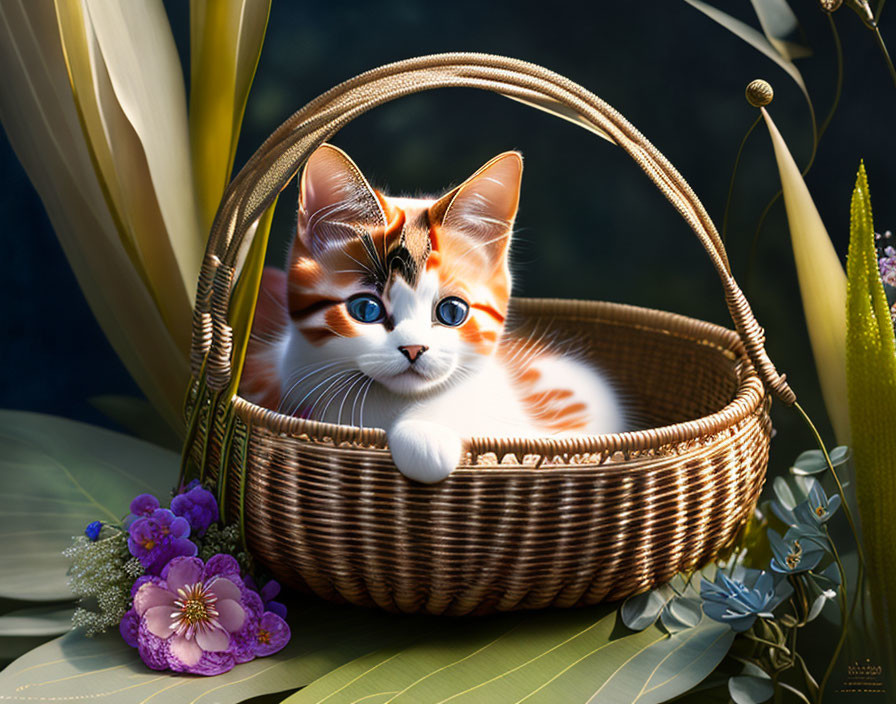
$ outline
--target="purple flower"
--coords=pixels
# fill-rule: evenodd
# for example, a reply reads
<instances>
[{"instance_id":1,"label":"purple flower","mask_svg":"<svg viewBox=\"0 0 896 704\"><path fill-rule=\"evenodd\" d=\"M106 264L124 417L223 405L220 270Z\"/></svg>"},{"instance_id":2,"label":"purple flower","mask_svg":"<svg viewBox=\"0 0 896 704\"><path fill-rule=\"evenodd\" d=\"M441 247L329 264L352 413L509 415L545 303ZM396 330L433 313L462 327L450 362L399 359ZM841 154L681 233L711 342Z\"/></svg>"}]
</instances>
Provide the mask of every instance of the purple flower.
<instances>
[{"instance_id":1,"label":"purple flower","mask_svg":"<svg viewBox=\"0 0 896 704\"><path fill-rule=\"evenodd\" d=\"M207 675L214 675L233 669L235 659L232 652L231 636L242 629L247 619L247 612L242 603L242 584L208 569L199 558L192 557L176 557L164 567L162 584L144 583L135 594L133 611L139 619L136 641L140 656L151 669L163 669ZM129 622L120 628L126 641L133 631L132 618L125 614Z\"/></svg>"},{"instance_id":2,"label":"purple flower","mask_svg":"<svg viewBox=\"0 0 896 704\"><path fill-rule=\"evenodd\" d=\"M136 521L141 518L149 517L160 507L160 503L156 497L150 494L140 494L133 499L130 505L130 512L123 522L123 528L128 529Z\"/></svg>"},{"instance_id":3,"label":"purple flower","mask_svg":"<svg viewBox=\"0 0 896 704\"><path fill-rule=\"evenodd\" d=\"M171 503L171 509L175 515L187 518L194 533L201 536L210 525L218 520L219 514L217 502L214 495L206 489L198 485L185 492L174 497Z\"/></svg>"},{"instance_id":4,"label":"purple flower","mask_svg":"<svg viewBox=\"0 0 896 704\"><path fill-rule=\"evenodd\" d=\"M244 581L248 587L259 592L259 594L264 604L264 610L269 611L277 615L282 619L286 620L287 610L286 605L274 600L280 592L281 588L278 582L272 579L268 581L262 589L258 590L256 583L251 576L245 576Z\"/></svg>"},{"instance_id":5,"label":"purple flower","mask_svg":"<svg viewBox=\"0 0 896 704\"><path fill-rule=\"evenodd\" d=\"M98 540L102 527L102 522L98 521L94 521L87 525L84 532L87 537L94 542Z\"/></svg>"},{"instance_id":6,"label":"purple flower","mask_svg":"<svg viewBox=\"0 0 896 704\"><path fill-rule=\"evenodd\" d=\"M255 635L255 654L259 657L264 657L280 651L290 641L291 633L289 627L281 617L271 612L265 612L260 620Z\"/></svg>"},{"instance_id":7,"label":"purple flower","mask_svg":"<svg viewBox=\"0 0 896 704\"><path fill-rule=\"evenodd\" d=\"M881 278L884 284L894 287L896 287L896 249L891 246L886 246L883 251L884 256L879 259L879 265Z\"/></svg>"},{"instance_id":8,"label":"purple flower","mask_svg":"<svg viewBox=\"0 0 896 704\"><path fill-rule=\"evenodd\" d=\"M122 618L119 625L119 630L122 637L128 645L135 648L138 647L138 635L140 619L135 610L132 607Z\"/></svg>"},{"instance_id":9,"label":"purple flower","mask_svg":"<svg viewBox=\"0 0 896 704\"><path fill-rule=\"evenodd\" d=\"M190 526L186 519L175 516L169 509L157 509L148 517L139 518L130 525L128 543L130 553L137 558L148 574L159 574L163 566L173 558L179 556L194 556L197 552L197 546L187 539L190 534Z\"/></svg>"}]
</instances>

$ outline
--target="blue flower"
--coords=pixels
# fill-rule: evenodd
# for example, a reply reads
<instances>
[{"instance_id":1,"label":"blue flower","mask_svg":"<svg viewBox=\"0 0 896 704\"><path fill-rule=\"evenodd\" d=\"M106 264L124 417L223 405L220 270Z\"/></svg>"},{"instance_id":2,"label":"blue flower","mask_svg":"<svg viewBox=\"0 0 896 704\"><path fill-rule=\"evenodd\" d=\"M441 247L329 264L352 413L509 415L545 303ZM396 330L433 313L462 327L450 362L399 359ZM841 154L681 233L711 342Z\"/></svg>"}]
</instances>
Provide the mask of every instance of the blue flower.
<instances>
[{"instance_id":1,"label":"blue flower","mask_svg":"<svg viewBox=\"0 0 896 704\"><path fill-rule=\"evenodd\" d=\"M94 521L87 525L84 532L87 537L92 541L97 541L102 528L102 522L98 521Z\"/></svg>"},{"instance_id":2,"label":"blue flower","mask_svg":"<svg viewBox=\"0 0 896 704\"><path fill-rule=\"evenodd\" d=\"M828 498L819 482L813 480L807 499L795 508L793 512L795 517L799 523L806 526L817 527L827 522L837 510L841 503L841 497L836 494Z\"/></svg>"},{"instance_id":3,"label":"blue flower","mask_svg":"<svg viewBox=\"0 0 896 704\"><path fill-rule=\"evenodd\" d=\"M709 618L730 625L735 632L743 632L750 628L758 616L771 617L773 609L792 593L792 588L784 579L777 580L774 574L768 572L737 567L730 577L719 568L714 582L701 579L701 596L703 600L703 611Z\"/></svg>"},{"instance_id":4,"label":"blue flower","mask_svg":"<svg viewBox=\"0 0 896 704\"><path fill-rule=\"evenodd\" d=\"M770 565L773 571L786 574L794 574L808 571L817 566L826 552L825 538L814 528L800 525L789 529L783 538L774 529L767 532L773 555Z\"/></svg>"}]
</instances>

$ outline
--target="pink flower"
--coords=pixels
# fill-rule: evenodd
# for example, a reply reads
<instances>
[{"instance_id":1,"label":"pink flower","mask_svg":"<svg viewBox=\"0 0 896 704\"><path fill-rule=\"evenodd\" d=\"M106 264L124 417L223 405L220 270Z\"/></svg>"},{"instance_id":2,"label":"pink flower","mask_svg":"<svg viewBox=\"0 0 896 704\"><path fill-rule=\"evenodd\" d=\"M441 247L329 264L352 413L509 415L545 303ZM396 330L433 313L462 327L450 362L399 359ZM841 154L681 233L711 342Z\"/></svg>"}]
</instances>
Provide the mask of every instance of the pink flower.
<instances>
[{"instance_id":1,"label":"pink flower","mask_svg":"<svg viewBox=\"0 0 896 704\"><path fill-rule=\"evenodd\" d=\"M216 569L210 570L200 559L193 557L176 557L166 566L160 583L144 582L134 594L134 611L139 620L137 643L141 657L152 669L164 669L210 675L230 670L236 664L231 648L231 635L241 630L248 616L241 602L243 595L241 580L236 575L224 576ZM131 623L127 629L129 635L135 631Z\"/></svg>"}]
</instances>

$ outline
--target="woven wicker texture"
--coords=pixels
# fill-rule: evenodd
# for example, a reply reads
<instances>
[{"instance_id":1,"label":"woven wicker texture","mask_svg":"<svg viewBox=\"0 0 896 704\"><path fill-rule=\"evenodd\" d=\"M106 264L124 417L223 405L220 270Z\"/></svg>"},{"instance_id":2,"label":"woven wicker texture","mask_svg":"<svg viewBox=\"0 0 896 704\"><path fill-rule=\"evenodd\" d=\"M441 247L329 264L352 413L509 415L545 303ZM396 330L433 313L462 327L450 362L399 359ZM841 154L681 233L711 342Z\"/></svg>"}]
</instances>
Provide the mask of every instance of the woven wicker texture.
<instances>
[{"instance_id":1,"label":"woven wicker texture","mask_svg":"<svg viewBox=\"0 0 896 704\"><path fill-rule=\"evenodd\" d=\"M214 480L228 520L239 521L249 550L279 581L330 599L400 611L458 615L508 609L582 605L627 596L704 564L730 544L754 507L765 476L770 432L768 389L788 404L796 397L765 354L763 333L730 272L721 239L696 196L665 158L618 113L583 88L540 67L507 58L476 54L446 54L404 61L368 72L329 91L292 116L266 141L229 186L214 224L199 280L192 352L194 379L186 403L189 432L183 474ZM737 332L673 314L607 303L546 300L514 300L513 319L520 330L553 328L582 341L596 363L622 386L642 430L605 436L558 439L471 438L467 457L447 480L435 486L415 485L393 467L382 430L328 425L285 416L233 396L232 333L227 317L231 294L251 236L251 227L316 147L354 117L389 100L423 90L453 86L480 87L532 104L600 134L626 150L691 226L719 274Z\"/></svg>"}]
</instances>

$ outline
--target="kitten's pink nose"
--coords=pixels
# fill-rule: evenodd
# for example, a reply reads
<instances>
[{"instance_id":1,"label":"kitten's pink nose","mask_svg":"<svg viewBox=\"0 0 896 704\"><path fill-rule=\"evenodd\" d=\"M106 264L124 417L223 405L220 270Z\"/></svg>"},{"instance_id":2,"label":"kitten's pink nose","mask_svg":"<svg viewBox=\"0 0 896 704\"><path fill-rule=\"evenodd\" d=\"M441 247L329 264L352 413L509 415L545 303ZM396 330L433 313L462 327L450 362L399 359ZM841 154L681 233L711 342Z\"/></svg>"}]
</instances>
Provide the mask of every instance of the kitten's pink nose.
<instances>
[{"instance_id":1,"label":"kitten's pink nose","mask_svg":"<svg viewBox=\"0 0 896 704\"><path fill-rule=\"evenodd\" d=\"M428 346L418 345L406 345L397 347L411 363L414 363L424 352L428 350Z\"/></svg>"}]
</instances>

